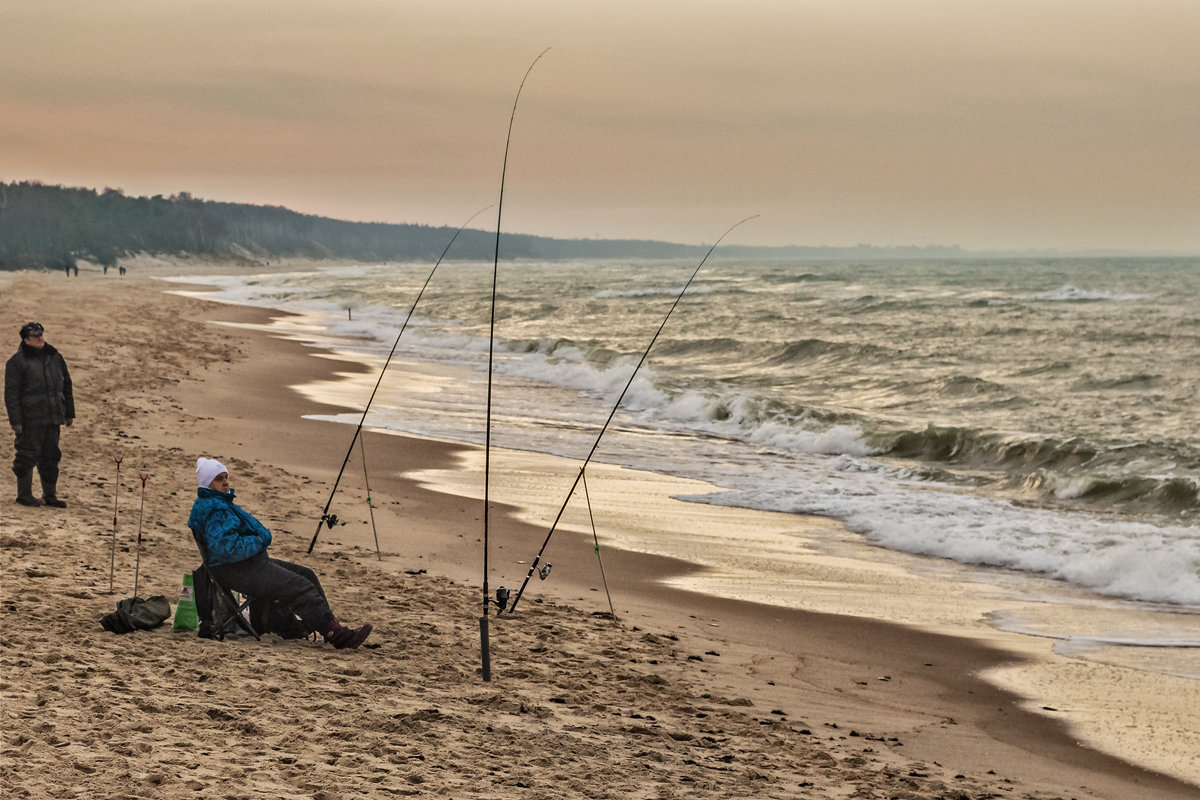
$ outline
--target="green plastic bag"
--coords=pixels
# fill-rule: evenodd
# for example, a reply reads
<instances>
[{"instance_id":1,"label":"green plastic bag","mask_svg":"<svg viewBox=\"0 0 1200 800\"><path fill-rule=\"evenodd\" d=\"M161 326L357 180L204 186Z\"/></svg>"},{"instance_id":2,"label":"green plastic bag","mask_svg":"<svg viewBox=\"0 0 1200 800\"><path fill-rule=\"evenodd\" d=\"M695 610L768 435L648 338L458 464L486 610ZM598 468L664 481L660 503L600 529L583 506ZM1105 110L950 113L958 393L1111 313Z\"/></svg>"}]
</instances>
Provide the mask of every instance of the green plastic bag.
<instances>
[{"instance_id":1,"label":"green plastic bag","mask_svg":"<svg viewBox=\"0 0 1200 800\"><path fill-rule=\"evenodd\" d=\"M173 631L177 632L184 631L196 631L198 623L194 592L193 577L191 573L184 573L182 586L174 616Z\"/></svg>"}]
</instances>

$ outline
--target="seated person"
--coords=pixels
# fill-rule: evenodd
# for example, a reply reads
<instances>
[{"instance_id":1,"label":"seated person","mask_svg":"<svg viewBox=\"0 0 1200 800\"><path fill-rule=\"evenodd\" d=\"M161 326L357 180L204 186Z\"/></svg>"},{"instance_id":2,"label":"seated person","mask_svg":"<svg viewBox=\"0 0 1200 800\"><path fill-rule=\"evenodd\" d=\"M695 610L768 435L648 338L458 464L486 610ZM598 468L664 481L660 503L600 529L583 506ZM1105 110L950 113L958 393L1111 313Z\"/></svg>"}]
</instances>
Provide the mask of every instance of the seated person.
<instances>
[{"instance_id":1,"label":"seated person","mask_svg":"<svg viewBox=\"0 0 1200 800\"><path fill-rule=\"evenodd\" d=\"M274 602L292 610L309 632L321 633L326 641L341 649L358 647L372 631L370 623L354 629L343 627L333 614L316 574L304 567L268 557L267 549L272 539L271 533L255 518L235 504L227 470L218 460L201 457L197 462L198 497L194 502L189 519L189 527L203 538L208 554L207 569L222 586L264 602ZM209 612L199 596L197 605L206 616Z\"/></svg>"}]
</instances>

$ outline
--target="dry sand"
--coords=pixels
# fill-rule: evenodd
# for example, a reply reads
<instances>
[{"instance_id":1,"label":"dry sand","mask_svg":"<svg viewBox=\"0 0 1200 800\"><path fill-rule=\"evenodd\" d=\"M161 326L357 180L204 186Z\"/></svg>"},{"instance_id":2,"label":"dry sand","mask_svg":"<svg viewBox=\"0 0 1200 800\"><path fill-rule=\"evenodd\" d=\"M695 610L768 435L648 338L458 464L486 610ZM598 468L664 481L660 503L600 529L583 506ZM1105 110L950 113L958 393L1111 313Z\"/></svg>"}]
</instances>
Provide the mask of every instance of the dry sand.
<instances>
[{"instance_id":1,"label":"dry sand","mask_svg":"<svg viewBox=\"0 0 1200 800\"><path fill-rule=\"evenodd\" d=\"M215 322L267 324L270 313L168 295L148 273L195 273L205 264L138 266L123 278L87 269L70 279L56 273L0 275L0 331L37 318L70 362L79 418L63 435L65 511L0 504L0 700L3 704L0 785L4 797L320 798L446 795L456 797L1195 798L1200 790L1077 744L1066 724L1039 714L979 677L1021 657L989 643L932 633L868 618L793 610L693 592L674 584L696 569L683 560L607 547L604 561L621 624L606 618L590 538L572 533L558 542L552 580L534 583L515 616L490 617L493 682L481 680L479 641L482 505L469 491L447 492L431 475L458 475L469 484L478 455L464 446L367 433L376 521L385 543L382 562L374 556L361 482L347 480L336 501L352 524L324 531L312 557L304 554L348 443L347 426L301 419L301 415L337 412L290 388L365 369L296 343ZM240 502L275 531L274 555L310 565L321 575L336 613L350 624L372 621L371 647L349 653L311 642L245 639L215 642L163 628L120 636L102 631L98 620L133 590L138 527L142 532L138 593L175 597L197 558L185 525L194 491L193 464L204 453L229 465ZM525 508L493 505L494 588L520 570L519 557L545 536ZM687 518L753 535L755 515L679 502ZM116 505L115 592L109 591ZM11 459L11 439L4 436L0 459Z\"/></svg>"}]
</instances>

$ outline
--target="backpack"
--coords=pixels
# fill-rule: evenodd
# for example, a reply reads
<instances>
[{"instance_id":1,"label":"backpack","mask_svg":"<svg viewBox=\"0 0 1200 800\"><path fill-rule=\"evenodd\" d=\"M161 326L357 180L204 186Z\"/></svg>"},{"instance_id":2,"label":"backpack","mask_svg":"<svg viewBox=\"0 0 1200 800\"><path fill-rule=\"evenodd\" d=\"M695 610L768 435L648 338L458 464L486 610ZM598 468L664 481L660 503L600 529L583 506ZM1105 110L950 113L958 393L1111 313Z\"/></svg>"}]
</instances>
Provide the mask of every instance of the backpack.
<instances>
[{"instance_id":1,"label":"backpack","mask_svg":"<svg viewBox=\"0 0 1200 800\"><path fill-rule=\"evenodd\" d=\"M161 625L171 614L170 604L163 595L157 595L144 600L139 597L127 598L119 601L114 612L106 615L101 620L101 625L105 630L115 633L127 633L139 629L150 629Z\"/></svg>"}]
</instances>

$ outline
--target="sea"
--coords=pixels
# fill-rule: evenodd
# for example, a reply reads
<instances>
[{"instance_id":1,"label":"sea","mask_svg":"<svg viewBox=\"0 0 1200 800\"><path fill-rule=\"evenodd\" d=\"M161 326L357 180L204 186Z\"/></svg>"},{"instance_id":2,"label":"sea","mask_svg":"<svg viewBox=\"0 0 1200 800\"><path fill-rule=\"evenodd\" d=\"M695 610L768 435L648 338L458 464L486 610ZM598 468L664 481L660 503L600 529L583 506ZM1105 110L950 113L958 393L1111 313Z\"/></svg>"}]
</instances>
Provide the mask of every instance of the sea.
<instances>
[{"instance_id":1,"label":"sea","mask_svg":"<svg viewBox=\"0 0 1200 800\"><path fill-rule=\"evenodd\" d=\"M484 443L490 335L492 331L492 445L596 461L702 480L715 487L686 500L835 519L871 547L1063 586L1103 601L1163 610L1173 622L1140 640L1145 646L1200 647L1200 258L1079 257L934 260L745 260L721 257L718 249L683 293L698 260L500 261L445 261L431 274L431 263L354 264L283 272L181 277L208 286L207 299L300 312L342 349L416 366L444 376L434 391L384 379L371 406L366 425L450 441ZM362 409L331 418L358 425Z\"/></svg>"}]
</instances>

